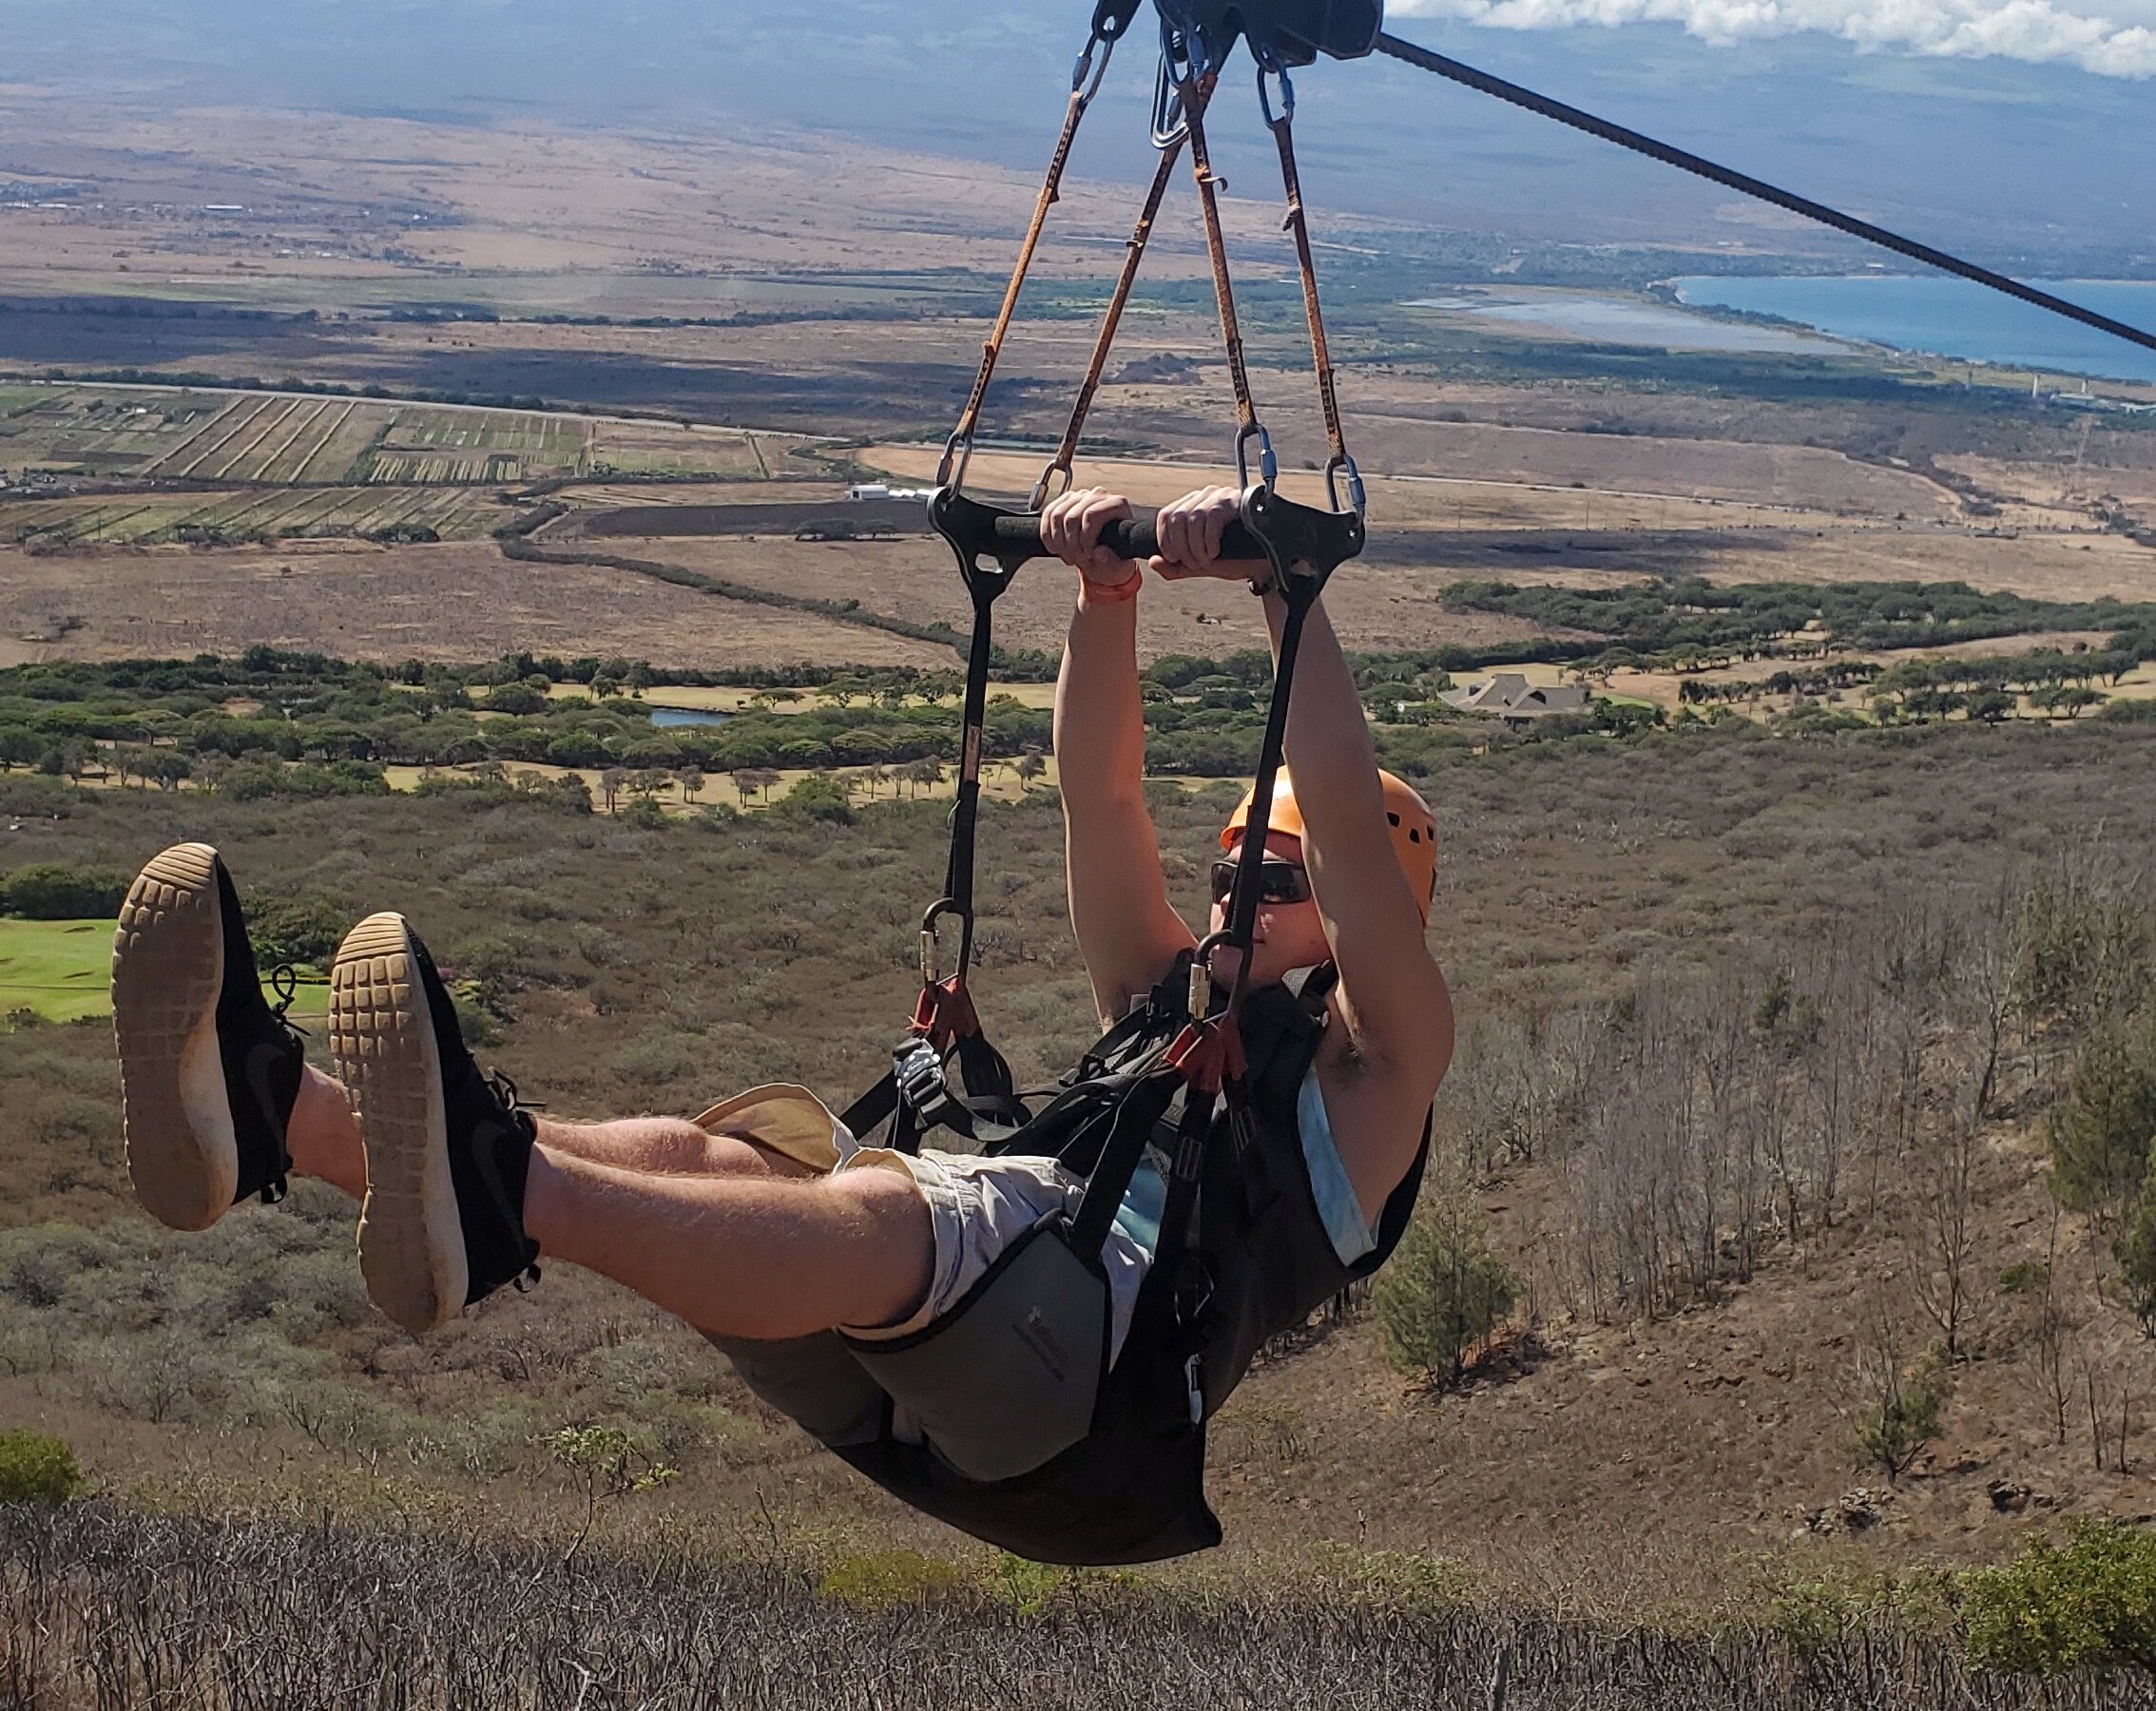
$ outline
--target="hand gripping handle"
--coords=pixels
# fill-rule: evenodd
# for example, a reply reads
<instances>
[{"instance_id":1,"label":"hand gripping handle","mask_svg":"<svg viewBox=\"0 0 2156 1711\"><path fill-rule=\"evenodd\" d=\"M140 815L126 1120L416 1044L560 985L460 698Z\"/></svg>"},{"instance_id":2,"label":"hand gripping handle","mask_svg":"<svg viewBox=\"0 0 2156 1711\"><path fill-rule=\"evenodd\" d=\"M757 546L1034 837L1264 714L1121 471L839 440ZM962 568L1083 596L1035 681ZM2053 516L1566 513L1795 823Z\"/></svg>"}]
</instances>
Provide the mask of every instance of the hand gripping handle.
<instances>
[{"instance_id":1,"label":"hand gripping handle","mask_svg":"<svg viewBox=\"0 0 2156 1711\"><path fill-rule=\"evenodd\" d=\"M1101 545L1124 559L1150 559L1159 550L1154 518L1139 517L1108 524L1100 536ZM994 525L995 551L1006 555L1020 551L1028 558L1049 556L1040 540L1039 518L1029 515L999 516ZM1222 560L1265 560L1263 548L1240 521L1231 523L1223 533L1220 556Z\"/></svg>"},{"instance_id":2,"label":"hand gripping handle","mask_svg":"<svg viewBox=\"0 0 2156 1711\"><path fill-rule=\"evenodd\" d=\"M1033 559L1051 556L1041 543L1039 520L1036 514L1010 512L945 490L931 503L932 519L937 530L949 539L964 563L991 560L1009 571ZM1154 518L1143 517L1111 523L1101 534L1101 544L1123 558L1148 559L1159 548ZM1264 548L1242 523L1237 520L1224 530L1221 552L1222 559L1265 561Z\"/></svg>"}]
</instances>

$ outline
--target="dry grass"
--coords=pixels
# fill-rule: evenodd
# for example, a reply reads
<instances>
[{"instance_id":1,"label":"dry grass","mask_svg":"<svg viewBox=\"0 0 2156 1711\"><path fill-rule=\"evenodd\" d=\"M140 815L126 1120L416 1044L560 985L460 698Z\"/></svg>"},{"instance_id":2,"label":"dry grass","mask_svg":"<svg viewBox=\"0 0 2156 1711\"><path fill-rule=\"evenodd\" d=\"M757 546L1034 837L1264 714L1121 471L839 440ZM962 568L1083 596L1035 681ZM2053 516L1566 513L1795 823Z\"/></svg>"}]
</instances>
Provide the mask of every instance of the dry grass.
<instances>
[{"instance_id":1,"label":"dry grass","mask_svg":"<svg viewBox=\"0 0 2156 1711\"><path fill-rule=\"evenodd\" d=\"M911 1555L846 1558L827 1566L713 1560L673 1544L559 1557L551 1545L263 1520L209 1522L77 1509L56 1517L16 1510L2 1523L0 1688L24 1703L93 1703L256 1711L297 1705L399 1710L440 1704L570 1705L604 1711L678 1702L764 1711L865 1704L901 1711L1024 1703L1065 1711L1130 1711L1166 1701L1202 1710L1290 1702L1329 1711L1372 1711L1411 1702L1442 1711L1487 1711L1499 1656L1514 1711L1620 1704L1630 1711L1914 1711L1954 1704L1973 1711L2095 1711L2131 1684L2083 1680L2054 1684L1969 1673L1947 1641L1865 1628L1806 1640L1752 1627L1683 1638L1515 1610L1472 1612L1382 1560L1344 1561L1328 1583L1176 1599L1114 1577L1073 1579L1014 1567L980 1575Z\"/></svg>"},{"instance_id":2,"label":"dry grass","mask_svg":"<svg viewBox=\"0 0 2156 1711\"><path fill-rule=\"evenodd\" d=\"M776 664L811 661L943 666L953 660L947 648L784 610L723 601L627 573L582 566L527 566L506 561L492 544L375 548L351 543L296 543L203 552L171 548L37 557L0 548L0 663L54 658L185 657L201 651L236 653L256 643L372 660L466 660L514 651L620 655L678 666ZM52 641L23 639L54 637L63 618L80 623Z\"/></svg>"},{"instance_id":3,"label":"dry grass","mask_svg":"<svg viewBox=\"0 0 2156 1711\"><path fill-rule=\"evenodd\" d=\"M835 600L856 599L872 610L970 628L972 610L947 547L934 537L842 544L758 539L661 537L634 542L634 554L775 592ZM1375 648L1426 646L1444 642L1484 646L1527 640L1543 632L1530 623L1497 615L1448 612L1439 607L1434 594L1453 575L1412 576L1389 566L1351 565L1328 587L1327 608L1359 645ZM1147 659L1165 653L1217 655L1267 644L1261 610L1240 583L1214 581L1165 582L1154 579L1140 603L1140 651ZM1060 653L1075 595L1073 573L1052 561L1038 561L1029 567L995 606L994 632L999 644ZM825 657L852 660L850 651Z\"/></svg>"}]
</instances>

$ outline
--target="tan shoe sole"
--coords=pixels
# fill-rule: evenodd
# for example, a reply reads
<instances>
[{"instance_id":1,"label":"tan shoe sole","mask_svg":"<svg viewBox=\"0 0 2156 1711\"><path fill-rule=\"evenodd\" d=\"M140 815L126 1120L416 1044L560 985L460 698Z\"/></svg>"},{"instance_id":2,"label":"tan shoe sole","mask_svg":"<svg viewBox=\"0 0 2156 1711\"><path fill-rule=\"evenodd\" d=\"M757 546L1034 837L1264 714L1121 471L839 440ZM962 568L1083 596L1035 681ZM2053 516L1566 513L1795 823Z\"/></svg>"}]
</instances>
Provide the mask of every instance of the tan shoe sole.
<instances>
[{"instance_id":1,"label":"tan shoe sole","mask_svg":"<svg viewBox=\"0 0 2156 1711\"><path fill-rule=\"evenodd\" d=\"M198 1231L212 1226L233 1203L238 1182L238 1152L216 1029L216 1010L223 978L224 944L214 848L190 842L169 848L154 858L135 879L122 907L112 962L112 1004L122 1079L126 1165L138 1199L152 1217L176 1229Z\"/></svg>"},{"instance_id":2,"label":"tan shoe sole","mask_svg":"<svg viewBox=\"0 0 2156 1711\"><path fill-rule=\"evenodd\" d=\"M463 1310L470 1276L448 1155L441 1065L410 928L399 914L378 913L361 922L344 938L332 971L329 1029L331 1049L365 1144L368 1185L357 1236L361 1268L372 1299L394 1321L416 1335L436 1329Z\"/></svg>"}]
</instances>

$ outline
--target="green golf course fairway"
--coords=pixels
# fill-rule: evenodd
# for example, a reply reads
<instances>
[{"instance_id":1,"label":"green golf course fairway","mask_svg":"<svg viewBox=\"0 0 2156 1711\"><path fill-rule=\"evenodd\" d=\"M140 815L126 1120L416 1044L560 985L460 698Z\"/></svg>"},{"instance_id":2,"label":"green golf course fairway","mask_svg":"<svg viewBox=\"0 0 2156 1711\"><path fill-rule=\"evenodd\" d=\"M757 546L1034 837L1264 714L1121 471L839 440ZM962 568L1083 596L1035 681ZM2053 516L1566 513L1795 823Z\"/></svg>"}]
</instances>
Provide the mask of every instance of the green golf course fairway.
<instances>
[{"instance_id":1,"label":"green golf course fairway","mask_svg":"<svg viewBox=\"0 0 2156 1711\"><path fill-rule=\"evenodd\" d=\"M110 1013L109 985L114 922L109 920L34 921L0 919L0 1015L29 1009L47 1021L68 1022Z\"/></svg>"},{"instance_id":2,"label":"green golf course fairway","mask_svg":"<svg viewBox=\"0 0 2156 1711\"><path fill-rule=\"evenodd\" d=\"M110 920L31 921L0 918L0 1017L25 1009L50 1022L61 1023L109 1015L112 942L117 922ZM327 988L311 970L305 971L292 1017L300 1021L327 1015Z\"/></svg>"}]
</instances>

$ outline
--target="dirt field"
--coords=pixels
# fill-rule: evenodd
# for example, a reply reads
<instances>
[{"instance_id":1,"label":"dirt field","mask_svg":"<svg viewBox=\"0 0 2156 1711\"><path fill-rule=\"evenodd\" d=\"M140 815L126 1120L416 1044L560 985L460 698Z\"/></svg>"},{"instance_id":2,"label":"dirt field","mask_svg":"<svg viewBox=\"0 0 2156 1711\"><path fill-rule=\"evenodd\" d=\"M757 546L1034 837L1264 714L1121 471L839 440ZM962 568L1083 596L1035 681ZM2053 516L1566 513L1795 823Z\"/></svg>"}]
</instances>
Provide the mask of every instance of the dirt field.
<instances>
[{"instance_id":1,"label":"dirt field","mask_svg":"<svg viewBox=\"0 0 2156 1711\"><path fill-rule=\"evenodd\" d=\"M642 577L585 567L537 567L509 563L492 545L375 548L347 543L298 543L199 552L183 548L37 557L0 548L0 663L56 657L103 658L187 656L203 650L235 653L255 643L375 660L487 658L515 650L622 654L670 665L716 667L813 661L944 666L953 663L949 649L792 612L722 601ZM41 640L62 632L62 620L76 621L58 644Z\"/></svg>"},{"instance_id":2,"label":"dirt field","mask_svg":"<svg viewBox=\"0 0 2156 1711\"><path fill-rule=\"evenodd\" d=\"M870 609L969 627L972 610L947 547L939 539L838 544L664 538L594 545L779 592L834 600L857 599ZM1436 592L1458 573L1407 573L1389 564L1355 564L1342 568L1328 588L1328 609L1359 647L1385 649L1456 644L1487 647L1549 633L1529 623L1502 616L1444 611ZM1165 653L1217 654L1265 644L1261 609L1239 582L1167 582L1154 578L1140 604L1139 650L1147 659ZM1071 572L1044 560L1031 565L995 606L994 632L999 642L1014 646L1060 650L1074 596Z\"/></svg>"}]
</instances>

